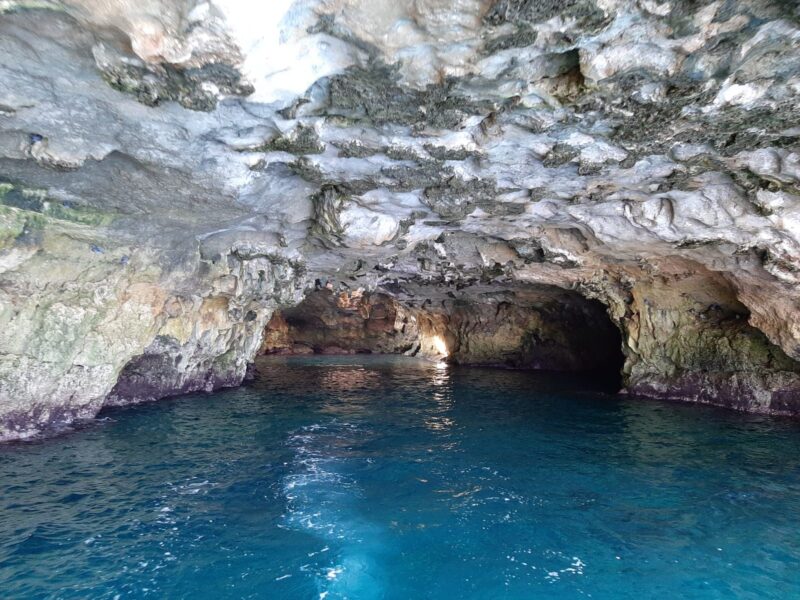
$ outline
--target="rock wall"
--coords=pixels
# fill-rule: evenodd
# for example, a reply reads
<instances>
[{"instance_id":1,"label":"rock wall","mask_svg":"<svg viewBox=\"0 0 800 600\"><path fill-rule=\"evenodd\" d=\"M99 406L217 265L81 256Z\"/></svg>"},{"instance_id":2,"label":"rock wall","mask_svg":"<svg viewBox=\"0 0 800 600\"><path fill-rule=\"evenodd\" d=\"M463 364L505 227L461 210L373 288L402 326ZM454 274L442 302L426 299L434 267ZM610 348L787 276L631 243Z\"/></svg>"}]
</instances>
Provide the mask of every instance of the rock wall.
<instances>
[{"instance_id":1,"label":"rock wall","mask_svg":"<svg viewBox=\"0 0 800 600\"><path fill-rule=\"evenodd\" d=\"M240 384L260 343L264 327L276 306L298 302L302 288L303 266L294 259L254 244L211 237L172 249L179 258L165 256L161 250L136 247L135 241L121 239L102 215L88 214L61 205L38 191L5 186L5 206L0 206L0 223L8 234L2 241L3 263L0 272L0 429L0 440L21 438L79 419L94 416L104 405L153 399L183 392ZM27 201L39 197L38 203L22 205L15 193Z\"/></svg>"},{"instance_id":2,"label":"rock wall","mask_svg":"<svg viewBox=\"0 0 800 600\"><path fill-rule=\"evenodd\" d=\"M716 273L668 273L636 286L631 290L624 323L630 356L626 371L629 392L659 398L686 399L744 410L780 414L800 414L800 365L749 323L750 312L738 299L730 283Z\"/></svg>"},{"instance_id":3,"label":"rock wall","mask_svg":"<svg viewBox=\"0 0 800 600\"><path fill-rule=\"evenodd\" d=\"M417 316L389 296L378 293L347 292L337 293L331 290L323 289L309 293L301 303L294 307L275 312L266 327L261 353L272 354L308 354L312 353L331 354L374 353L396 354L411 353L419 349L421 332Z\"/></svg>"},{"instance_id":4,"label":"rock wall","mask_svg":"<svg viewBox=\"0 0 800 600\"><path fill-rule=\"evenodd\" d=\"M240 385L262 341L264 327L276 307L297 302L302 280L302 266L276 254L263 255L237 248L232 254L215 256L213 260L200 263L204 269L217 272L206 295L174 296L166 302L164 319L151 343L125 365L105 401L106 405L159 399L166 396L196 391L211 391L218 388Z\"/></svg>"},{"instance_id":5,"label":"rock wall","mask_svg":"<svg viewBox=\"0 0 800 600\"><path fill-rule=\"evenodd\" d=\"M385 294L409 313L388 314L373 336L402 349L412 335L394 330L399 318L445 337L454 361L518 362L519 332L538 328L518 290L546 287L600 301L623 335L624 383L631 392L782 414L798 412L800 226L800 5L782 0L574 0L559 3L516 0L310 0L255 4L241 0L54 0L46 2L0 1L0 438L22 437L52 423L95 414L104 403L138 400L239 382L274 310L295 305L318 277ZM574 342L552 332L552 343L578 357ZM421 353L437 352L434 335L419 334ZM538 307L547 320L583 319L570 308L560 316ZM464 307L485 305L501 311L503 321Z\"/></svg>"},{"instance_id":6,"label":"rock wall","mask_svg":"<svg viewBox=\"0 0 800 600\"><path fill-rule=\"evenodd\" d=\"M495 298L489 298L477 303L461 300L445 303L440 314L446 315L444 338L450 348L450 359L458 364L479 365L497 365L518 368L559 371L610 373L612 380L621 371L623 357L619 331L609 319L605 309L599 302L590 302L576 294L556 289L523 290Z\"/></svg>"},{"instance_id":7,"label":"rock wall","mask_svg":"<svg viewBox=\"0 0 800 600\"><path fill-rule=\"evenodd\" d=\"M540 288L488 294L477 301L468 297L460 299L447 298L435 304L425 299L420 307L411 308L384 293L337 293L323 289L311 293L296 307L275 312L266 329L262 353L295 354L321 353L326 354L377 353L417 356L466 365L485 365L560 371L601 371L615 374L622 369L622 344L618 329L610 320L600 302L588 301L575 293L553 288Z\"/></svg>"}]
</instances>

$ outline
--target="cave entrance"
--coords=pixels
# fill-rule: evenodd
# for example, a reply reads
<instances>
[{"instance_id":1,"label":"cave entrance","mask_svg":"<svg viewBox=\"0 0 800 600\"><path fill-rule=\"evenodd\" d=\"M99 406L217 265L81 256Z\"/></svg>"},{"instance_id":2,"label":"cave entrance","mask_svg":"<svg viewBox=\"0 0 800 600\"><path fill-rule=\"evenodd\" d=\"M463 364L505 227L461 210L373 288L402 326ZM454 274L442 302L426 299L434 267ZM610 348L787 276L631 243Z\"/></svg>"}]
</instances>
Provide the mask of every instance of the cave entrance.
<instances>
[{"instance_id":1,"label":"cave entrance","mask_svg":"<svg viewBox=\"0 0 800 600\"><path fill-rule=\"evenodd\" d=\"M620 331L610 318L604 305L574 292L551 286L528 286L507 290L474 290L459 296L449 290L424 288L405 293L336 291L325 289L314 290L297 306L275 313L266 328L262 354L346 354L367 353L402 354L447 361L454 364L489 366L561 372L580 373L616 390L621 387L621 375L625 359Z\"/></svg>"}]
</instances>

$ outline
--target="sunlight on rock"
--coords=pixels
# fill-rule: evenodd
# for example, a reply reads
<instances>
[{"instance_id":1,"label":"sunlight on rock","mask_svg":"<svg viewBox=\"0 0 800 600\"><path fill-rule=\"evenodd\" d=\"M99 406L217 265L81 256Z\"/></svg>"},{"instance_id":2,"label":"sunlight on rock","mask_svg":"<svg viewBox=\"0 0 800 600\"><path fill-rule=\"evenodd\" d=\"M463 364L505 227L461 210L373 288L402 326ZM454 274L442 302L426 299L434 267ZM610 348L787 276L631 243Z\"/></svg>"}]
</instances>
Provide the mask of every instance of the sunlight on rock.
<instances>
[{"instance_id":1,"label":"sunlight on rock","mask_svg":"<svg viewBox=\"0 0 800 600\"><path fill-rule=\"evenodd\" d=\"M439 335L437 335L432 338L432 342L435 349L441 356L445 358L449 356L449 351L446 343L444 339Z\"/></svg>"}]
</instances>

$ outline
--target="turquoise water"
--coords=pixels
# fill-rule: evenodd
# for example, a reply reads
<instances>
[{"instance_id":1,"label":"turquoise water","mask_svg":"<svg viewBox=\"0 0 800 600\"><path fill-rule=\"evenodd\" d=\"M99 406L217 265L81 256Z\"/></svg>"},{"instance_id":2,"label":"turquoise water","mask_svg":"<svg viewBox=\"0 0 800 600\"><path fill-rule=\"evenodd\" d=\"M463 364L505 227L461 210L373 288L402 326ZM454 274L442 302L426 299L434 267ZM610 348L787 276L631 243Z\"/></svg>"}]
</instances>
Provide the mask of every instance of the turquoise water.
<instances>
[{"instance_id":1,"label":"turquoise water","mask_svg":"<svg viewBox=\"0 0 800 600\"><path fill-rule=\"evenodd\" d=\"M0 447L0 598L267 598L271 599L570 598L800 598L800 422L757 418L702 407L632 400L593 392L573 378L488 369L448 369L404 359L358 358L275 359L264 364L259 381L245 388L108 411L100 420L54 439Z\"/></svg>"}]
</instances>

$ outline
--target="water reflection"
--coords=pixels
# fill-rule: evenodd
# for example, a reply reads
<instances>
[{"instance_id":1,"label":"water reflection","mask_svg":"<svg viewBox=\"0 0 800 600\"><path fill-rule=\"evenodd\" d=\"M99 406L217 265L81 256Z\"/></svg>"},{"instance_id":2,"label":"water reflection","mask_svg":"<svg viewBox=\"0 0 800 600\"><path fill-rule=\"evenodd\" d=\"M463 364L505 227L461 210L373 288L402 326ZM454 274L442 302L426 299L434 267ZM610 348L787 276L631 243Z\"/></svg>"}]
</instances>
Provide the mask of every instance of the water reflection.
<instances>
[{"instance_id":1,"label":"water reflection","mask_svg":"<svg viewBox=\"0 0 800 600\"><path fill-rule=\"evenodd\" d=\"M783 421L750 418L709 409L605 396L579 389L574 379L498 370L466 369L400 359L326 358L275 360L251 387L108 412L109 421L62 439L0 450L0 587L3 598L184 598L387 599L467 597L501 599L586 597L621 600L678 595L690 598L800 598L800 556L796 520L800 505L800 426Z\"/></svg>"},{"instance_id":2,"label":"water reflection","mask_svg":"<svg viewBox=\"0 0 800 600\"><path fill-rule=\"evenodd\" d=\"M325 368L320 378L320 388L326 391L338 393L340 392L351 393L366 389L376 389L379 385L380 381L380 377L378 373L359 367L348 366L343 368Z\"/></svg>"},{"instance_id":3,"label":"water reflection","mask_svg":"<svg viewBox=\"0 0 800 600\"><path fill-rule=\"evenodd\" d=\"M426 409L425 427L435 432L446 432L456 426L455 420L448 414L454 404L449 365L442 361L435 364L431 370L430 385L432 404Z\"/></svg>"}]
</instances>

